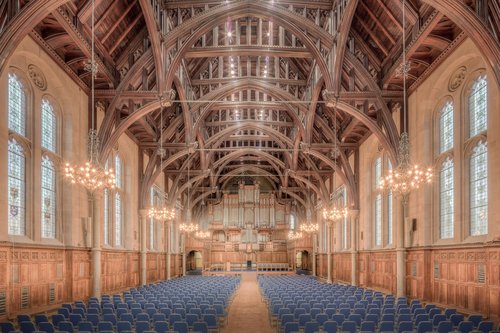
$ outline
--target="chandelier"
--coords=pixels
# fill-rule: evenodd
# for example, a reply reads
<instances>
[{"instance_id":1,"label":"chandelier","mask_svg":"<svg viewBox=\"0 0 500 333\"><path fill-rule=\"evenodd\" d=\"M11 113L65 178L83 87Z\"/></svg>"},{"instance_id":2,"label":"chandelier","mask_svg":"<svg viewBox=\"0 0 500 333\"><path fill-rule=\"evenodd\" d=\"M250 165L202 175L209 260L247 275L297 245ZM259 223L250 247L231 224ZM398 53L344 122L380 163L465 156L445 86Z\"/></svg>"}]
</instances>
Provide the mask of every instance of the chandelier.
<instances>
[{"instance_id":1,"label":"chandelier","mask_svg":"<svg viewBox=\"0 0 500 333\"><path fill-rule=\"evenodd\" d=\"M194 235L195 237L195 238L203 240L204 239L208 239L210 236L210 232L208 231L196 231Z\"/></svg>"},{"instance_id":2,"label":"chandelier","mask_svg":"<svg viewBox=\"0 0 500 333\"><path fill-rule=\"evenodd\" d=\"M162 221L170 221L174 219L176 215L175 209L173 208L169 209L165 207L151 207L148 211L148 217L151 218Z\"/></svg>"},{"instance_id":3,"label":"chandelier","mask_svg":"<svg viewBox=\"0 0 500 333\"><path fill-rule=\"evenodd\" d=\"M180 223L179 230L182 232L186 233L190 233L198 231L199 228L197 224L191 223L182 223L181 225Z\"/></svg>"},{"instance_id":4,"label":"chandelier","mask_svg":"<svg viewBox=\"0 0 500 333\"><path fill-rule=\"evenodd\" d=\"M302 232L298 232L291 230L288 232L288 236L287 236L289 240L295 240L303 238L303 234Z\"/></svg>"},{"instance_id":5,"label":"chandelier","mask_svg":"<svg viewBox=\"0 0 500 333\"><path fill-rule=\"evenodd\" d=\"M94 112L92 112L92 120L91 127L89 131L87 139L88 159L84 164L79 165L66 162L64 168L64 174L66 179L72 184L77 184L83 186L91 193L108 188L109 189L114 189L116 184L115 176L112 168L108 168L104 167L99 163L98 156L100 149L100 143L97 132L95 129L95 119ZM89 63L85 65L85 69L91 73L91 105L94 109L95 97L95 84L94 80L98 71L97 65L95 59L94 44L94 16L95 12L94 7L94 1L92 1L92 40L91 59Z\"/></svg>"},{"instance_id":6,"label":"chandelier","mask_svg":"<svg viewBox=\"0 0 500 333\"><path fill-rule=\"evenodd\" d=\"M344 218L347 217L348 213L348 208L346 207L339 208L335 206L331 209L323 209L323 217L327 220L336 221Z\"/></svg>"},{"instance_id":7,"label":"chandelier","mask_svg":"<svg viewBox=\"0 0 500 333\"><path fill-rule=\"evenodd\" d=\"M404 204L406 204L411 191L419 188L422 183L432 183L433 174L431 168L423 168L417 164L413 165L410 162L410 147L409 136L406 127L407 127L406 86L406 79L411 68L411 64L406 59L406 48L405 43L406 39L405 30L405 1L403 0L402 8L403 14L403 46L402 63L397 72L403 77L403 131L400 137L397 160L398 164L394 170L390 169L387 175L380 178L378 187L381 190L391 191L401 196Z\"/></svg>"},{"instance_id":8,"label":"chandelier","mask_svg":"<svg viewBox=\"0 0 500 333\"><path fill-rule=\"evenodd\" d=\"M300 226L300 231L304 232L309 234L314 233L319 231L319 226L317 223L313 223L309 222L308 223L302 224Z\"/></svg>"}]
</instances>

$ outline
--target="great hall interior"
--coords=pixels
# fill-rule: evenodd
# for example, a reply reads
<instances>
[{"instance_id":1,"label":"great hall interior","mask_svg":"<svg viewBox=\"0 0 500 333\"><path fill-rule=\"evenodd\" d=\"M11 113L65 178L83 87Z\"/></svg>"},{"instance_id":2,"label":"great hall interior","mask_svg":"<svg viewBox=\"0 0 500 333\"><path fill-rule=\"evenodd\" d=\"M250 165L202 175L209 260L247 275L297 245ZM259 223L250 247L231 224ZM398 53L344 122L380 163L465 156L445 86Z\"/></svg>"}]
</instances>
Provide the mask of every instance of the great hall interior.
<instances>
[{"instance_id":1,"label":"great hall interior","mask_svg":"<svg viewBox=\"0 0 500 333\"><path fill-rule=\"evenodd\" d=\"M500 33L500 1L491 0L1 0L0 9L0 331L29 333L257 332L439 332L500 332L500 130Z\"/></svg>"}]
</instances>

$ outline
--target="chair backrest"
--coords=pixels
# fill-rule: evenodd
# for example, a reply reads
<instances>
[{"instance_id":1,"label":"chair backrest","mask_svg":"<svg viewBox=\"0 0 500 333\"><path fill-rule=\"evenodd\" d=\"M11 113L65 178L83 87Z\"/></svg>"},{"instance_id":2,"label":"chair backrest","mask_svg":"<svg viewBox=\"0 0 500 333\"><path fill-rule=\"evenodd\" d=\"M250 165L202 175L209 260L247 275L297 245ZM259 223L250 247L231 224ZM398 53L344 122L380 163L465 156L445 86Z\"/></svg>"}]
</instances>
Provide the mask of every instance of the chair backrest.
<instances>
[{"instance_id":1,"label":"chair backrest","mask_svg":"<svg viewBox=\"0 0 500 333\"><path fill-rule=\"evenodd\" d=\"M299 324L296 322L287 322L284 327L284 333L299 333L300 331Z\"/></svg>"},{"instance_id":2,"label":"chair backrest","mask_svg":"<svg viewBox=\"0 0 500 333\"><path fill-rule=\"evenodd\" d=\"M150 325L149 321L137 321L135 324L135 328L137 333L142 333L145 331L150 330Z\"/></svg>"},{"instance_id":3,"label":"chair backrest","mask_svg":"<svg viewBox=\"0 0 500 333\"><path fill-rule=\"evenodd\" d=\"M478 326L477 330L480 331L482 331L484 333L488 333L493 330L493 321L481 321Z\"/></svg>"},{"instance_id":4,"label":"chair backrest","mask_svg":"<svg viewBox=\"0 0 500 333\"><path fill-rule=\"evenodd\" d=\"M341 328L342 332L356 333L357 325L355 321L345 320L347 321L344 321Z\"/></svg>"},{"instance_id":5,"label":"chair backrest","mask_svg":"<svg viewBox=\"0 0 500 333\"><path fill-rule=\"evenodd\" d=\"M345 316L341 314L334 314L331 319L336 322L337 322L338 326L341 326L345 320Z\"/></svg>"},{"instance_id":6,"label":"chair backrest","mask_svg":"<svg viewBox=\"0 0 500 333\"><path fill-rule=\"evenodd\" d=\"M417 333L422 333L433 332L433 326L431 321L420 321L417 326Z\"/></svg>"},{"instance_id":7,"label":"chair backrest","mask_svg":"<svg viewBox=\"0 0 500 333\"><path fill-rule=\"evenodd\" d=\"M8 321L4 322L0 322L0 331L3 333L8 333L12 331L15 331L14 324L12 322Z\"/></svg>"},{"instance_id":8,"label":"chair backrest","mask_svg":"<svg viewBox=\"0 0 500 333\"><path fill-rule=\"evenodd\" d=\"M409 321L401 321L403 322L399 322L398 327L397 333L402 333L406 331L413 331L413 322Z\"/></svg>"},{"instance_id":9,"label":"chair backrest","mask_svg":"<svg viewBox=\"0 0 500 333\"><path fill-rule=\"evenodd\" d=\"M475 328L478 327L479 323L483 320L483 316L480 314L470 314L467 320L472 322Z\"/></svg>"},{"instance_id":10,"label":"chair backrest","mask_svg":"<svg viewBox=\"0 0 500 333\"><path fill-rule=\"evenodd\" d=\"M464 315L456 313L450 316L449 319L455 327L458 326L459 323L465 320Z\"/></svg>"},{"instance_id":11,"label":"chair backrest","mask_svg":"<svg viewBox=\"0 0 500 333\"><path fill-rule=\"evenodd\" d=\"M379 324L379 331L382 332L393 332L394 330L394 322L392 321L381 321Z\"/></svg>"},{"instance_id":12,"label":"chair backrest","mask_svg":"<svg viewBox=\"0 0 500 333\"><path fill-rule=\"evenodd\" d=\"M316 322L318 322L320 326L323 326L324 322L325 322L329 319L328 315L324 313L319 313L321 314L317 314L315 318Z\"/></svg>"},{"instance_id":13,"label":"chair backrest","mask_svg":"<svg viewBox=\"0 0 500 333\"><path fill-rule=\"evenodd\" d=\"M148 321L150 320L150 316L146 313L138 313L136 317L136 321Z\"/></svg>"},{"instance_id":14,"label":"chair backrest","mask_svg":"<svg viewBox=\"0 0 500 333\"><path fill-rule=\"evenodd\" d=\"M432 319L433 326L437 327L438 326L440 322L448 320L444 314L436 314Z\"/></svg>"},{"instance_id":15,"label":"chair backrest","mask_svg":"<svg viewBox=\"0 0 500 333\"><path fill-rule=\"evenodd\" d=\"M375 332L376 326L375 322L371 321L364 321L361 323L360 330L360 331L371 332Z\"/></svg>"},{"instance_id":16,"label":"chair backrest","mask_svg":"<svg viewBox=\"0 0 500 333\"><path fill-rule=\"evenodd\" d=\"M437 332L440 333L448 333L453 331L454 330L453 325L450 321L442 321L438 323Z\"/></svg>"},{"instance_id":17,"label":"chair backrest","mask_svg":"<svg viewBox=\"0 0 500 333\"><path fill-rule=\"evenodd\" d=\"M173 328L174 331L180 333L188 333L189 330L188 325L185 321L179 321L174 323Z\"/></svg>"},{"instance_id":18,"label":"chair backrest","mask_svg":"<svg viewBox=\"0 0 500 333\"><path fill-rule=\"evenodd\" d=\"M104 331L113 331L113 324L111 322L107 321L100 321L97 326L97 328L99 332Z\"/></svg>"},{"instance_id":19,"label":"chair backrest","mask_svg":"<svg viewBox=\"0 0 500 333\"><path fill-rule=\"evenodd\" d=\"M454 308L448 308L444 310L444 313L449 320L450 316L457 313L457 310Z\"/></svg>"},{"instance_id":20,"label":"chair backrest","mask_svg":"<svg viewBox=\"0 0 500 333\"><path fill-rule=\"evenodd\" d=\"M153 327L154 325L154 330L158 333L164 333L168 332L169 326L168 322L164 321L155 321Z\"/></svg>"},{"instance_id":21,"label":"chair backrest","mask_svg":"<svg viewBox=\"0 0 500 333\"><path fill-rule=\"evenodd\" d=\"M398 317L398 322L407 321L413 321L413 316L410 314L400 314Z\"/></svg>"},{"instance_id":22,"label":"chair backrest","mask_svg":"<svg viewBox=\"0 0 500 333\"><path fill-rule=\"evenodd\" d=\"M470 321L463 321L458 324L457 331L463 333L467 333L471 332L474 328L474 323Z\"/></svg>"},{"instance_id":23,"label":"chair backrest","mask_svg":"<svg viewBox=\"0 0 500 333\"><path fill-rule=\"evenodd\" d=\"M327 333L337 333L338 322L332 320L328 320L323 323L323 330Z\"/></svg>"},{"instance_id":24,"label":"chair backrest","mask_svg":"<svg viewBox=\"0 0 500 333\"><path fill-rule=\"evenodd\" d=\"M299 325L301 328L305 327L305 324L310 321L312 320L312 318L310 314L304 314L306 313L299 315L298 321Z\"/></svg>"},{"instance_id":25,"label":"chair backrest","mask_svg":"<svg viewBox=\"0 0 500 333\"><path fill-rule=\"evenodd\" d=\"M67 321L63 321L59 323L59 328L58 326L59 331L64 331L69 333L73 333L74 331L74 327L72 323L73 322ZM23 333L25 333L24 331Z\"/></svg>"},{"instance_id":26,"label":"chair backrest","mask_svg":"<svg viewBox=\"0 0 500 333\"><path fill-rule=\"evenodd\" d=\"M118 321L116 325L117 326L117 330L119 333L123 333L125 331L130 331L132 330L132 326L131 322L127 321Z\"/></svg>"},{"instance_id":27,"label":"chair backrest","mask_svg":"<svg viewBox=\"0 0 500 333\"><path fill-rule=\"evenodd\" d=\"M355 322L358 328L361 324L362 320L362 316L359 314L350 314L347 320Z\"/></svg>"},{"instance_id":28,"label":"chair backrest","mask_svg":"<svg viewBox=\"0 0 500 333\"><path fill-rule=\"evenodd\" d=\"M438 314L441 314L441 310L437 308L433 307L435 308L431 308L428 313L429 313L430 320L431 318L432 320L434 316Z\"/></svg>"},{"instance_id":29,"label":"chair backrest","mask_svg":"<svg viewBox=\"0 0 500 333\"><path fill-rule=\"evenodd\" d=\"M78 324L78 328L79 332L85 331L92 332L94 331L94 328L92 323L88 321L80 321Z\"/></svg>"},{"instance_id":30,"label":"chair backrest","mask_svg":"<svg viewBox=\"0 0 500 333\"><path fill-rule=\"evenodd\" d=\"M24 322L20 322L19 325L21 332L26 333L32 333L32 332L37 330L34 324L30 321L22 321Z\"/></svg>"},{"instance_id":31,"label":"chair backrest","mask_svg":"<svg viewBox=\"0 0 500 333\"><path fill-rule=\"evenodd\" d=\"M370 321L376 323L374 324L378 324L379 320L379 315L375 314L367 314L365 317L365 321Z\"/></svg>"},{"instance_id":32,"label":"chair backrest","mask_svg":"<svg viewBox=\"0 0 500 333\"><path fill-rule=\"evenodd\" d=\"M39 329L47 333L54 333L55 331L54 325L52 323L48 322L41 322L39 325Z\"/></svg>"},{"instance_id":33,"label":"chair backrest","mask_svg":"<svg viewBox=\"0 0 500 333\"><path fill-rule=\"evenodd\" d=\"M304 333L316 333L320 331L320 324L316 321L310 321L306 323L304 329Z\"/></svg>"},{"instance_id":34,"label":"chair backrest","mask_svg":"<svg viewBox=\"0 0 500 333\"><path fill-rule=\"evenodd\" d=\"M193 332L208 333L208 328L206 323L201 321L200 321L193 323Z\"/></svg>"}]
</instances>

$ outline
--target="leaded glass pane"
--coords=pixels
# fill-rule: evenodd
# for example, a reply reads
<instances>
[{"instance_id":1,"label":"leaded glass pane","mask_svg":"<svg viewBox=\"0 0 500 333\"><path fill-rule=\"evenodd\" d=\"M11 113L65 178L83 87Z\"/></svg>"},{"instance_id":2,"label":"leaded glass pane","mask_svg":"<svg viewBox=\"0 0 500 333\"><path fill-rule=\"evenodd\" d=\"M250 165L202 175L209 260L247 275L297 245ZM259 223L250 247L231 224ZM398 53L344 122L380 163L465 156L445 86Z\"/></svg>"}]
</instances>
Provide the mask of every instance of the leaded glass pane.
<instances>
[{"instance_id":1,"label":"leaded glass pane","mask_svg":"<svg viewBox=\"0 0 500 333\"><path fill-rule=\"evenodd\" d=\"M154 219L152 216L149 220L150 242L150 249L154 249L155 243L155 236L154 223ZM155 197L157 197L157 195L155 189L152 187L150 191L150 205L153 206L155 205Z\"/></svg>"},{"instance_id":2,"label":"leaded glass pane","mask_svg":"<svg viewBox=\"0 0 500 333\"><path fill-rule=\"evenodd\" d=\"M377 194L376 196L375 203L375 209L374 207L375 212L374 217L375 215L375 245L378 246L382 245L382 198L381 194Z\"/></svg>"},{"instance_id":3,"label":"leaded glass pane","mask_svg":"<svg viewBox=\"0 0 500 333\"><path fill-rule=\"evenodd\" d=\"M115 198L115 245L117 246L121 246L122 244L122 205L120 193L116 193Z\"/></svg>"},{"instance_id":4,"label":"leaded glass pane","mask_svg":"<svg viewBox=\"0 0 500 333\"><path fill-rule=\"evenodd\" d=\"M470 138L486 130L487 128L487 83L486 76L480 76L475 82L472 89L469 99L470 130Z\"/></svg>"},{"instance_id":5,"label":"leaded glass pane","mask_svg":"<svg viewBox=\"0 0 500 333\"><path fill-rule=\"evenodd\" d=\"M379 187L382 173L382 161L381 157L378 157L375 162L375 187L377 188Z\"/></svg>"},{"instance_id":6,"label":"leaded glass pane","mask_svg":"<svg viewBox=\"0 0 500 333\"><path fill-rule=\"evenodd\" d=\"M348 247L348 234L347 230L348 226L347 221L347 217L344 217L342 221L343 226L342 227L342 239L343 249L347 249Z\"/></svg>"},{"instance_id":7,"label":"leaded glass pane","mask_svg":"<svg viewBox=\"0 0 500 333\"><path fill-rule=\"evenodd\" d=\"M117 155L115 158L115 170L116 184L116 188L121 189L123 184L122 179L122 167L121 158Z\"/></svg>"},{"instance_id":8,"label":"leaded glass pane","mask_svg":"<svg viewBox=\"0 0 500 333\"><path fill-rule=\"evenodd\" d=\"M41 178L41 228L42 238L56 238L56 205L57 201L56 196L56 171L53 162L48 157L44 156L42 159Z\"/></svg>"},{"instance_id":9,"label":"leaded glass pane","mask_svg":"<svg viewBox=\"0 0 500 333\"><path fill-rule=\"evenodd\" d=\"M442 109L440 115L440 154L449 150L453 147L454 136L453 115L453 104L449 101Z\"/></svg>"},{"instance_id":10,"label":"leaded glass pane","mask_svg":"<svg viewBox=\"0 0 500 333\"><path fill-rule=\"evenodd\" d=\"M109 213L110 215L109 208L109 191L108 189L104 189L104 196L103 194L104 200L103 204L104 206L104 219L103 223L104 227L104 244L108 245L110 244L109 239Z\"/></svg>"},{"instance_id":11,"label":"leaded glass pane","mask_svg":"<svg viewBox=\"0 0 500 333\"><path fill-rule=\"evenodd\" d=\"M388 203L387 204L388 208L387 215L387 223L388 235L387 244L392 244L393 240L393 198L392 191L388 193L387 199Z\"/></svg>"},{"instance_id":12,"label":"leaded glass pane","mask_svg":"<svg viewBox=\"0 0 500 333\"><path fill-rule=\"evenodd\" d=\"M56 151L56 139L57 135L56 116L53 108L51 104L47 100L43 100L41 108L41 143L42 147L46 149L55 153Z\"/></svg>"},{"instance_id":13,"label":"leaded glass pane","mask_svg":"<svg viewBox=\"0 0 500 333\"><path fill-rule=\"evenodd\" d=\"M25 157L23 148L12 138L8 143L8 209L8 233L11 235L25 235L25 224L26 220L25 213Z\"/></svg>"},{"instance_id":14,"label":"leaded glass pane","mask_svg":"<svg viewBox=\"0 0 500 333\"><path fill-rule=\"evenodd\" d=\"M487 146L485 142L480 142L473 150L470 160L470 231L471 235L483 235L488 233L488 201L487 154Z\"/></svg>"},{"instance_id":15,"label":"leaded glass pane","mask_svg":"<svg viewBox=\"0 0 500 333\"><path fill-rule=\"evenodd\" d=\"M26 111L26 95L24 91L21 83L15 74L9 74L8 89L8 125L9 129L20 134L24 136L26 135L25 123Z\"/></svg>"},{"instance_id":16,"label":"leaded glass pane","mask_svg":"<svg viewBox=\"0 0 500 333\"><path fill-rule=\"evenodd\" d=\"M454 237L454 164L452 160L448 158L441 166L440 175L440 239L449 239Z\"/></svg>"}]
</instances>

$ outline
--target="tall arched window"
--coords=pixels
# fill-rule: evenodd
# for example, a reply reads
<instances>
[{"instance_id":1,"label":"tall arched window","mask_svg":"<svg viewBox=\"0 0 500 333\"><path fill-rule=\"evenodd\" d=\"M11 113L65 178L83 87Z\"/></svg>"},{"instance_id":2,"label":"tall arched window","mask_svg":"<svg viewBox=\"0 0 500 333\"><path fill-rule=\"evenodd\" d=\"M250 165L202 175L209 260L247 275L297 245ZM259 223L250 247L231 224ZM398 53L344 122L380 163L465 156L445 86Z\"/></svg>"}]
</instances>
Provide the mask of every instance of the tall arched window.
<instances>
[{"instance_id":1,"label":"tall arched window","mask_svg":"<svg viewBox=\"0 0 500 333\"><path fill-rule=\"evenodd\" d=\"M454 138L454 133L453 114L454 110L452 102L449 102L441 109L439 119L439 132L440 146L439 153L443 153L453 148Z\"/></svg>"},{"instance_id":2,"label":"tall arched window","mask_svg":"<svg viewBox=\"0 0 500 333\"><path fill-rule=\"evenodd\" d=\"M440 173L439 193L440 207L439 222L440 220L440 239L449 239L454 237L454 164L452 159L447 158L441 166Z\"/></svg>"},{"instance_id":3,"label":"tall arched window","mask_svg":"<svg viewBox=\"0 0 500 333\"><path fill-rule=\"evenodd\" d=\"M56 154L57 146L57 120L55 112L50 102L44 99L41 105L41 144L43 148Z\"/></svg>"},{"instance_id":4,"label":"tall arched window","mask_svg":"<svg viewBox=\"0 0 500 333\"><path fill-rule=\"evenodd\" d=\"M481 76L474 82L469 98L470 135L471 138L481 133L487 129L487 83L486 76Z\"/></svg>"},{"instance_id":5,"label":"tall arched window","mask_svg":"<svg viewBox=\"0 0 500 333\"><path fill-rule=\"evenodd\" d=\"M474 147L473 152L470 158L470 234L474 236L487 234L488 230L488 201L487 164L487 147L486 143L481 141Z\"/></svg>"},{"instance_id":6,"label":"tall arched window","mask_svg":"<svg viewBox=\"0 0 500 333\"><path fill-rule=\"evenodd\" d=\"M25 235L26 227L26 218L25 214L26 194L25 167L26 161L23 147L14 139L10 139L8 143L8 204L9 208L8 219L8 233L11 235Z\"/></svg>"},{"instance_id":7,"label":"tall arched window","mask_svg":"<svg viewBox=\"0 0 500 333\"><path fill-rule=\"evenodd\" d=\"M481 75L474 82L469 96L468 97L470 139L477 140L470 156L469 167L469 207L470 235L474 236L479 235L484 235L488 233L488 185L487 166L488 162L487 143L481 136L487 131L488 124L487 119L488 115L487 102L487 81L485 75Z\"/></svg>"},{"instance_id":8,"label":"tall arched window","mask_svg":"<svg viewBox=\"0 0 500 333\"><path fill-rule=\"evenodd\" d=\"M26 94L24 88L22 84L15 74L11 73L8 80L8 126L10 130L15 132L23 136L26 136Z\"/></svg>"},{"instance_id":9,"label":"tall arched window","mask_svg":"<svg viewBox=\"0 0 500 333\"><path fill-rule=\"evenodd\" d=\"M296 228L296 218L294 214L290 214L290 228L291 230L295 230Z\"/></svg>"},{"instance_id":10,"label":"tall arched window","mask_svg":"<svg viewBox=\"0 0 500 333\"><path fill-rule=\"evenodd\" d=\"M56 172L54 164L52 160L46 156L42 157L41 170L41 232L42 238L50 238L52 239L56 237L56 214L57 200L56 177Z\"/></svg>"},{"instance_id":11,"label":"tall arched window","mask_svg":"<svg viewBox=\"0 0 500 333\"><path fill-rule=\"evenodd\" d=\"M114 232L115 230L114 236L115 246L122 246L122 231L123 227L122 202L123 182L122 167L122 162L120 156L116 154L115 159L115 167L116 185L116 189L114 207Z\"/></svg>"},{"instance_id":12,"label":"tall arched window","mask_svg":"<svg viewBox=\"0 0 500 333\"><path fill-rule=\"evenodd\" d=\"M382 246L382 195L379 193L377 193L382 173L382 157L377 157L375 161L374 170L374 175L375 179L374 184L375 189L374 190L376 194L374 202L374 240L376 246Z\"/></svg>"},{"instance_id":13,"label":"tall arched window","mask_svg":"<svg viewBox=\"0 0 500 333\"><path fill-rule=\"evenodd\" d=\"M103 241L105 245L110 245L110 241L109 230L110 226L109 219L110 210L109 207L109 203L110 197L108 188L104 190L103 199L103 209L104 213L103 218L103 222L104 234Z\"/></svg>"}]
</instances>

